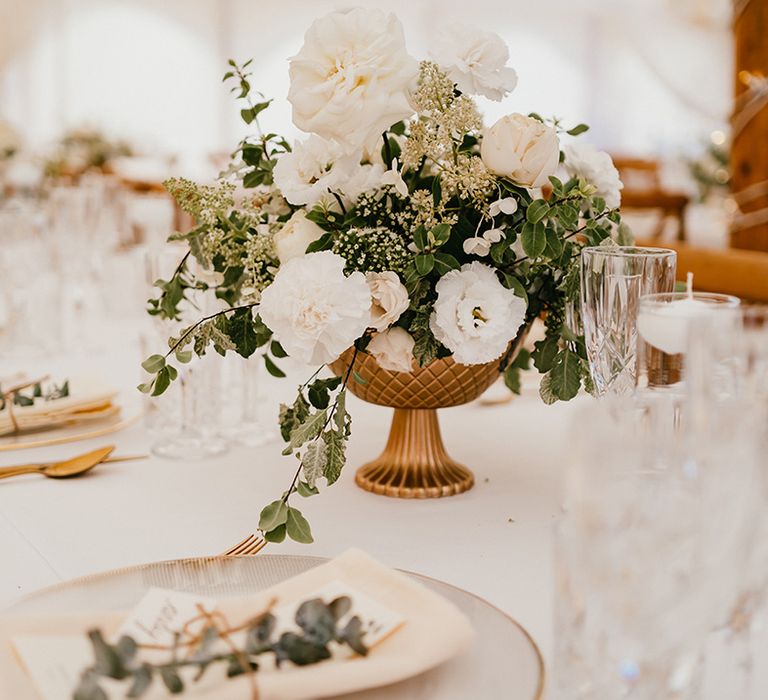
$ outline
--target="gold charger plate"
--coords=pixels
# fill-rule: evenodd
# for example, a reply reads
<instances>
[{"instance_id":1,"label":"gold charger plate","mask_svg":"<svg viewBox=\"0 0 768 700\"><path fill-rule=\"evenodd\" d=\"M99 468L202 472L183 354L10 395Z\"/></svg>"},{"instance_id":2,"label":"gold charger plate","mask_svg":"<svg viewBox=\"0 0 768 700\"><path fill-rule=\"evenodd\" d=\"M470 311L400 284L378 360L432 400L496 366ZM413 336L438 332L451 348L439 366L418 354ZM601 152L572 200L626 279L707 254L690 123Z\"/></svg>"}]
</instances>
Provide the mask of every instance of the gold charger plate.
<instances>
[{"instance_id":1,"label":"gold charger plate","mask_svg":"<svg viewBox=\"0 0 768 700\"><path fill-rule=\"evenodd\" d=\"M539 700L543 698L545 674L542 654L529 633L513 618L478 596L447 583L411 572L405 572L411 577L452 602L466 614L476 632L476 642L468 652L441 666L399 683L343 696L344 700L466 700L472 698L487 700ZM324 558L298 555L261 555L254 557L220 557L169 561L114 570L58 584L22 598L0 615L45 616L63 612L72 613L125 610L133 606L149 587L156 586L206 595L221 599L242 596L262 590L328 561Z\"/></svg>"}]
</instances>

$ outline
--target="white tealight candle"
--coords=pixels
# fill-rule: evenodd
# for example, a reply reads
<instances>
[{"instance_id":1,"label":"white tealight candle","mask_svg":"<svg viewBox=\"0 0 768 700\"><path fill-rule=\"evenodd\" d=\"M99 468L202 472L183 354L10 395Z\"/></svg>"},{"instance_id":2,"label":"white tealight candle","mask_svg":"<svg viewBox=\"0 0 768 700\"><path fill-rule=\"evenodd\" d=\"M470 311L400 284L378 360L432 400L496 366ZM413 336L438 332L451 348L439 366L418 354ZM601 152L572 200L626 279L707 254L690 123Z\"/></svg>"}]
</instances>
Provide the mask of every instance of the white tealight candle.
<instances>
[{"instance_id":1,"label":"white tealight candle","mask_svg":"<svg viewBox=\"0 0 768 700\"><path fill-rule=\"evenodd\" d=\"M638 318L638 331L640 335L646 342L668 354L677 354L685 352L688 339L689 328L691 320L708 316L713 313L713 305L694 299L692 289L692 273L688 273L688 294L686 298L649 308L642 308Z\"/></svg>"}]
</instances>

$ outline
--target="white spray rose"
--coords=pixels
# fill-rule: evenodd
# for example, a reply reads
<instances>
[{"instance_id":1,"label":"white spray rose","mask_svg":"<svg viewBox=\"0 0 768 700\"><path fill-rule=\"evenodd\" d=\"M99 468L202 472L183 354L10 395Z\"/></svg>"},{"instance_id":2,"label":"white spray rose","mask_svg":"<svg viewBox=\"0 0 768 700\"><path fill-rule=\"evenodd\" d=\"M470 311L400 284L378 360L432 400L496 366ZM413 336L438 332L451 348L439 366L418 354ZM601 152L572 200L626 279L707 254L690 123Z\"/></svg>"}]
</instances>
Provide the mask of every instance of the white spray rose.
<instances>
[{"instance_id":1,"label":"white spray rose","mask_svg":"<svg viewBox=\"0 0 768 700\"><path fill-rule=\"evenodd\" d=\"M568 176L582 179L596 188L595 194L605 200L607 207L613 209L619 207L621 199L620 191L623 187L619 174L609 154L599 150L593 144L582 142L575 142L565 145L563 149L565 156L563 167Z\"/></svg>"},{"instance_id":2,"label":"white spray rose","mask_svg":"<svg viewBox=\"0 0 768 700\"><path fill-rule=\"evenodd\" d=\"M333 12L315 21L306 33L303 46L297 55L290 60L290 87L288 98L293 107L293 121L299 129L338 141L350 150L365 146L372 148L384 130L396 122L414 114L407 97L418 75L418 64L406 51L402 26L395 15L371 8L355 8L348 11Z\"/></svg>"},{"instance_id":3,"label":"white spray rose","mask_svg":"<svg viewBox=\"0 0 768 700\"><path fill-rule=\"evenodd\" d=\"M362 193L380 188L385 173L383 165L378 164L359 164L352 168L350 174L346 179L339 187L339 192L346 204L353 204Z\"/></svg>"},{"instance_id":4,"label":"white spray rose","mask_svg":"<svg viewBox=\"0 0 768 700\"><path fill-rule=\"evenodd\" d=\"M395 272L391 271L378 272L380 273L368 272L365 276L370 290L372 301L370 326L378 331L382 331L396 322L408 307L410 302L407 290Z\"/></svg>"},{"instance_id":5,"label":"white spray rose","mask_svg":"<svg viewBox=\"0 0 768 700\"><path fill-rule=\"evenodd\" d=\"M481 157L488 170L498 175L505 176L524 187L540 187L548 182L548 178L556 172L559 160L559 140L555 130L530 117L515 113L501 118L491 127L484 132L481 147Z\"/></svg>"},{"instance_id":6,"label":"white spray rose","mask_svg":"<svg viewBox=\"0 0 768 700\"><path fill-rule=\"evenodd\" d=\"M308 219L303 211L298 210L291 217L275 235L273 240L277 256L282 265L290 259L304 255L309 244L320 238L325 233L318 225Z\"/></svg>"},{"instance_id":7,"label":"white spray rose","mask_svg":"<svg viewBox=\"0 0 768 700\"><path fill-rule=\"evenodd\" d=\"M280 267L273 282L263 290L259 310L261 318L289 354L309 364L322 364L332 362L366 331L370 318L371 295L364 275L356 271L348 277L344 275L345 259L329 251L324 251L293 258Z\"/></svg>"},{"instance_id":8,"label":"white spray rose","mask_svg":"<svg viewBox=\"0 0 768 700\"><path fill-rule=\"evenodd\" d=\"M436 290L438 295L430 321L430 328L437 339L452 352L456 362L462 364L483 364L501 356L524 322L526 310L525 302L503 286L492 268L480 262L464 264L459 270L451 270L436 283Z\"/></svg>"},{"instance_id":9,"label":"white spray rose","mask_svg":"<svg viewBox=\"0 0 768 700\"><path fill-rule=\"evenodd\" d=\"M273 171L274 181L287 201L295 205L306 205L310 208L320 201L330 203L335 201L329 190L338 190L352 172L357 161L353 156L345 155L342 149L335 143L312 134L307 140L295 142L292 152L284 154L278 159Z\"/></svg>"},{"instance_id":10,"label":"white spray rose","mask_svg":"<svg viewBox=\"0 0 768 700\"><path fill-rule=\"evenodd\" d=\"M436 36L430 53L440 67L444 69L464 94L479 94L496 101L502 100L504 96L513 91L517 84L517 75L514 69L506 66L509 56L508 47L498 34L456 24L442 29Z\"/></svg>"},{"instance_id":11,"label":"white spray rose","mask_svg":"<svg viewBox=\"0 0 768 700\"><path fill-rule=\"evenodd\" d=\"M413 368L413 349L415 345L415 341L409 333L400 327L393 327L383 332L375 334L368 345L367 350L376 360L383 369L396 372L411 372Z\"/></svg>"}]
</instances>

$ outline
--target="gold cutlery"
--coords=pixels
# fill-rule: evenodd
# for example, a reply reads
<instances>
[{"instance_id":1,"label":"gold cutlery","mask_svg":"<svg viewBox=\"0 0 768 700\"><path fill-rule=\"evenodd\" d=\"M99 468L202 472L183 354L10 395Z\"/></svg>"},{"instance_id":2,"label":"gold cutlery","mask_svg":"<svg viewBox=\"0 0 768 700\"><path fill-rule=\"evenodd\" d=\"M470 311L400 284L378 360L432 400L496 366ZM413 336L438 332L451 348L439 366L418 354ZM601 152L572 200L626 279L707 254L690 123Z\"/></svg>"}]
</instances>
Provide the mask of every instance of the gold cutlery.
<instances>
[{"instance_id":1,"label":"gold cutlery","mask_svg":"<svg viewBox=\"0 0 768 700\"><path fill-rule=\"evenodd\" d=\"M141 459L147 455L124 456L110 457L116 446L112 445L66 460L56 462L20 465L8 467L0 469L0 479L25 474L38 473L50 478L69 478L78 476L85 473L101 463L108 462L118 462Z\"/></svg>"},{"instance_id":2,"label":"gold cutlery","mask_svg":"<svg viewBox=\"0 0 768 700\"><path fill-rule=\"evenodd\" d=\"M253 556L266 546L267 542L263 537L254 534L250 534L243 540L221 554L220 556Z\"/></svg>"}]
</instances>

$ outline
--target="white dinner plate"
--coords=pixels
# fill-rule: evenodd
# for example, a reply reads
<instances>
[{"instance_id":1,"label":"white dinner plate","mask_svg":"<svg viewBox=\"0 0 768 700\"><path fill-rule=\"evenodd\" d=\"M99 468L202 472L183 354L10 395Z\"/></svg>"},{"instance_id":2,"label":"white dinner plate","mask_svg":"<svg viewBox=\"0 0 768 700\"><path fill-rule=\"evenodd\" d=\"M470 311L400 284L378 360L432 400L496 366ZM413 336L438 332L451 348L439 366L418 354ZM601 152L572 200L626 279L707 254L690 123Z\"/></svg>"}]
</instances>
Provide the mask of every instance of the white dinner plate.
<instances>
[{"instance_id":1,"label":"white dinner plate","mask_svg":"<svg viewBox=\"0 0 768 700\"><path fill-rule=\"evenodd\" d=\"M413 573L406 572L414 579L450 601L466 614L476 632L476 641L469 651L445 664L406 681L375 689L343 696L344 700L539 700L543 697L544 669L542 655L532 638L519 623L480 597L446 583ZM260 555L255 557L223 557L170 561L111 571L66 582L26 596L7 609L4 614L40 617L65 611L71 614L129 609L139 601L149 587L155 586L196 593L221 599L255 593L328 561L324 558L292 555Z\"/></svg>"}]
</instances>

